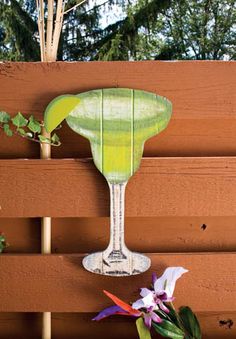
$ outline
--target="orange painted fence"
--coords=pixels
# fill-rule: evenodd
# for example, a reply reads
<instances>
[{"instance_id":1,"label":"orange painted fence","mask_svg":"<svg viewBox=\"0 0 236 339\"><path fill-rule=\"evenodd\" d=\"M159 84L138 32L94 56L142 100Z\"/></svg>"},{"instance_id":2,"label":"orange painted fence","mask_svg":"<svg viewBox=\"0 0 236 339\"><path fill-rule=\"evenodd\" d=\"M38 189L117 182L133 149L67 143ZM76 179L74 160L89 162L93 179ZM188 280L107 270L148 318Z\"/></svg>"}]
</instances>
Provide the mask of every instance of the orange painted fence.
<instances>
[{"instance_id":1,"label":"orange painted fence","mask_svg":"<svg viewBox=\"0 0 236 339\"><path fill-rule=\"evenodd\" d=\"M167 129L147 142L141 168L131 180L127 188L127 216L126 221L127 243L131 249L147 253L152 259L152 270L159 273L168 265L182 265L191 271L178 282L176 291L177 305L188 304L198 313L203 329L203 338L210 339L236 338L236 253L236 122L236 62L151 62L32 63L0 63L0 109L14 114L20 111L27 115L34 114L42 120L44 108L51 99L60 94L81 92L89 89L111 87L129 87L156 92L169 98L173 104L173 117ZM0 133L0 229L5 233L10 244L5 254L0 256L0 284L1 288L0 319L0 338L40 338L41 328L39 311L53 311L52 320L53 339L76 338L88 339L96 337L133 339L137 337L132 320L114 318L95 325L90 320L96 312L110 303L102 293L102 289L107 289L128 301L138 296L138 288L150 281L150 271L140 276L125 278L102 277L86 272L81 265L81 258L85 253L103 249L108 241L109 225L109 202L108 189L103 178L87 158L91 156L88 142L64 126L59 132L63 145L53 149L53 160L39 160L39 146L18 137L8 138ZM40 256L40 220L41 216L52 216L52 255Z\"/></svg>"}]
</instances>

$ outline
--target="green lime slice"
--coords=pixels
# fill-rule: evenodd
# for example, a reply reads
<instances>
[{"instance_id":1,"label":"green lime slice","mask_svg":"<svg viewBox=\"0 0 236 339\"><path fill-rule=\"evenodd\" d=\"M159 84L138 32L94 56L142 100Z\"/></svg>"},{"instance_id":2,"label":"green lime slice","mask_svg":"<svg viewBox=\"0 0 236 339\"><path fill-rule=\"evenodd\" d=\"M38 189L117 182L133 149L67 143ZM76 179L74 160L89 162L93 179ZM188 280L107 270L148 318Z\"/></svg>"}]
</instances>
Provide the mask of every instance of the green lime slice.
<instances>
[{"instance_id":1,"label":"green lime slice","mask_svg":"<svg viewBox=\"0 0 236 339\"><path fill-rule=\"evenodd\" d=\"M79 105L80 101L79 97L78 97L74 95L61 95L50 102L50 103L47 107L44 114L44 122L47 132L52 132L56 127L60 125L63 120Z\"/></svg>"}]
</instances>

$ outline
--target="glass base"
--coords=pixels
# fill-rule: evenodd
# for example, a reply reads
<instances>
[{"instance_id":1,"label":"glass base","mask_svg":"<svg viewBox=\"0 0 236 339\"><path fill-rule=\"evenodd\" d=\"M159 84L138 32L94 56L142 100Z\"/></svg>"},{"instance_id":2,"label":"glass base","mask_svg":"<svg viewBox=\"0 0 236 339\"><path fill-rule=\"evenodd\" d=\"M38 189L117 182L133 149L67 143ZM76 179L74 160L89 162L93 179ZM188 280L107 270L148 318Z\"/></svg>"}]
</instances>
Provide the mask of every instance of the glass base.
<instances>
[{"instance_id":1,"label":"glass base","mask_svg":"<svg viewBox=\"0 0 236 339\"><path fill-rule=\"evenodd\" d=\"M93 273L111 276L118 277L135 275L140 274L148 270L151 264L151 260L145 255L129 251L125 253L118 253L119 251L115 253L111 252L108 256L106 251L102 252L99 252L88 255L83 259L83 265L85 269Z\"/></svg>"}]
</instances>

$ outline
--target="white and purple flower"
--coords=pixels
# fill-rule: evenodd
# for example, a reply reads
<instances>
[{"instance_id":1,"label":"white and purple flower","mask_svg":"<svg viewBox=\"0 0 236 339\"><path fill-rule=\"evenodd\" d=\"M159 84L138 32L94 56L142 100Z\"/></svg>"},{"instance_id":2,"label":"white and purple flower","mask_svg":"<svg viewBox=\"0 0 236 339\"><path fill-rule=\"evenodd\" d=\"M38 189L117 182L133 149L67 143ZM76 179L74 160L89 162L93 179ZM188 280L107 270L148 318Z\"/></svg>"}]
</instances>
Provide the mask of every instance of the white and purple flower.
<instances>
[{"instance_id":1,"label":"white and purple flower","mask_svg":"<svg viewBox=\"0 0 236 339\"><path fill-rule=\"evenodd\" d=\"M139 310L140 309L145 309L147 310L151 308L154 311L159 309L167 313L169 312L168 308L163 304L167 302L172 302L174 299L173 294L175 287L176 281L185 273L189 271L181 267L168 267L165 271L161 277L157 278L156 274L153 274L152 279L153 289L142 288L140 294L142 298L138 300L132 304L132 308Z\"/></svg>"},{"instance_id":2,"label":"white and purple flower","mask_svg":"<svg viewBox=\"0 0 236 339\"><path fill-rule=\"evenodd\" d=\"M107 291L103 291L116 305L109 307L102 311L93 319L98 321L111 315L116 314L136 317L143 317L145 325L150 329L152 322L161 323L162 319L157 311L163 311L168 314L169 310L164 303L168 302L172 302L174 299L173 294L175 287L176 282L182 275L189 271L181 267L168 267L165 271L161 277L157 278L156 274L153 274L152 281L153 289L142 288L140 294L142 298L133 303L131 306Z\"/></svg>"}]
</instances>

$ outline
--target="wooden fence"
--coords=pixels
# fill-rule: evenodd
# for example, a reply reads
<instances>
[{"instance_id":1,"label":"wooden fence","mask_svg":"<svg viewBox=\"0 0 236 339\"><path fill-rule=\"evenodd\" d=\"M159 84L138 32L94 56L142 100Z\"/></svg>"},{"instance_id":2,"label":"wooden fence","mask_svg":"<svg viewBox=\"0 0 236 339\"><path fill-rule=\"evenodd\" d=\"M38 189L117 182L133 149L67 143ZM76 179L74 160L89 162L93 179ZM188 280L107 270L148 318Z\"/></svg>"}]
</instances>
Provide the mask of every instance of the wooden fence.
<instances>
[{"instance_id":1,"label":"wooden fence","mask_svg":"<svg viewBox=\"0 0 236 339\"><path fill-rule=\"evenodd\" d=\"M236 201L236 62L194 62L100 62L78 63L0 63L0 110L8 111L12 115L20 111L27 115L33 114L42 119L44 110L49 101L59 94L76 93L96 88L115 87L128 87L157 92L173 102L173 117L167 129L147 142L141 168L131 180L127 188L126 232L127 244L131 249L147 253L152 258L152 269L143 275L126 278L114 278L95 275L84 270L81 265L83 254L103 249L107 243L109 230L109 195L105 181L88 158L91 156L88 142L65 126L59 131L62 147L52 149L53 160L39 160L39 146L18 137L9 138L0 133L0 228L5 234L10 244L5 254L0 256L0 285L1 289L0 316L0 339L41 338L41 315L37 312L52 311L53 339L91 339L95 337L110 339L137 339L135 326L132 320L115 318L99 323L90 322L93 314L111 303L103 294L101 290L106 289L128 301L138 297L138 288L148 283L152 270L161 273L166 266L181 265L190 270L178 283L176 290L176 305L190 305L198 314L203 330L203 339L236 338ZM40 255L40 219L44 216L52 216L52 255Z\"/></svg>"}]
</instances>

